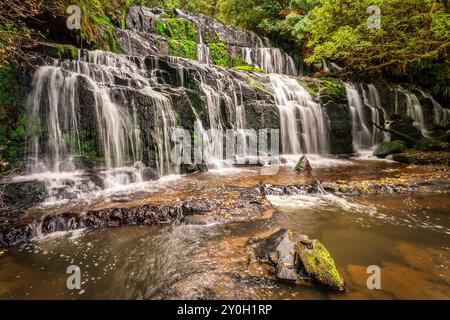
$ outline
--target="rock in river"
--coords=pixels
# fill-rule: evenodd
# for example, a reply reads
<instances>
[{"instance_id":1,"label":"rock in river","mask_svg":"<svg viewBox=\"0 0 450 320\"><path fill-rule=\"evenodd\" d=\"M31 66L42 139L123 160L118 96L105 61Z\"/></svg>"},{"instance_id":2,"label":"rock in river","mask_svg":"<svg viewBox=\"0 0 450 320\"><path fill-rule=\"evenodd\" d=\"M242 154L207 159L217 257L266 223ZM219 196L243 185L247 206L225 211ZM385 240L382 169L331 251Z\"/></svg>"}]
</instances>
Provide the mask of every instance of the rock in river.
<instances>
[{"instance_id":1,"label":"rock in river","mask_svg":"<svg viewBox=\"0 0 450 320\"><path fill-rule=\"evenodd\" d=\"M333 289L340 290L344 290L344 283L342 278L338 272L334 262L326 248L317 240L311 240L305 235L300 235L294 236L291 231L285 229L281 229L268 237L254 241L253 246L258 261L272 265L277 279L284 280L295 281L299 283L299 280L311 280Z\"/></svg>"}]
</instances>

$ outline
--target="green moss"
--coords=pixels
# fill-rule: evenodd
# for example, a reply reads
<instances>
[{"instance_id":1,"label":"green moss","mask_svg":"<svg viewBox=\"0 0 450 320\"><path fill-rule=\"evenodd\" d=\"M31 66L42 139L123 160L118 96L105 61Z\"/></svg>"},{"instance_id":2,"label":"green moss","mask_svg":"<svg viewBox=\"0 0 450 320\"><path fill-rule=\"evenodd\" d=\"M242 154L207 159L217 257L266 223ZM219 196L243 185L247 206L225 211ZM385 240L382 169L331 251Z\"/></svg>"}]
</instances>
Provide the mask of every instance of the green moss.
<instances>
[{"instance_id":1,"label":"green moss","mask_svg":"<svg viewBox=\"0 0 450 320\"><path fill-rule=\"evenodd\" d=\"M216 32L212 33L208 33L210 32L206 31L204 37L205 39L203 40L207 43L211 43L220 42L220 38L218 33Z\"/></svg>"},{"instance_id":2,"label":"green moss","mask_svg":"<svg viewBox=\"0 0 450 320\"><path fill-rule=\"evenodd\" d=\"M233 58L232 56L232 67L243 66L248 66L248 65L242 58L238 56L234 56Z\"/></svg>"},{"instance_id":3,"label":"green moss","mask_svg":"<svg viewBox=\"0 0 450 320\"><path fill-rule=\"evenodd\" d=\"M219 66L225 67L229 67L231 63L231 59L229 51L227 44L226 44L222 42L216 42L214 43L209 43L208 45L213 63Z\"/></svg>"},{"instance_id":4,"label":"green moss","mask_svg":"<svg viewBox=\"0 0 450 320\"><path fill-rule=\"evenodd\" d=\"M76 135L69 133L64 133L63 137L69 149L74 153L87 156L96 159L100 161L101 160L98 156L97 152L95 148L96 133L95 131L81 130L79 133L79 140Z\"/></svg>"},{"instance_id":5,"label":"green moss","mask_svg":"<svg viewBox=\"0 0 450 320\"><path fill-rule=\"evenodd\" d=\"M343 288L343 281L337 270L333 259L323 244L318 241L315 244L314 248L310 249L310 245L314 245L312 241L306 244L302 242L297 242L297 252L305 271L309 276L320 283L335 289L342 290Z\"/></svg>"},{"instance_id":6,"label":"green moss","mask_svg":"<svg viewBox=\"0 0 450 320\"><path fill-rule=\"evenodd\" d=\"M197 56L197 46L196 42L188 40L182 40L180 41L181 51L181 56L188 59L195 60Z\"/></svg>"},{"instance_id":7,"label":"green moss","mask_svg":"<svg viewBox=\"0 0 450 320\"><path fill-rule=\"evenodd\" d=\"M164 20L155 20L155 29L157 34L175 40L187 40L197 42L198 38L197 31L195 27L191 21L187 21L182 19L173 18L169 18Z\"/></svg>"},{"instance_id":8,"label":"green moss","mask_svg":"<svg viewBox=\"0 0 450 320\"><path fill-rule=\"evenodd\" d=\"M175 56L177 56L193 60L196 59L197 53L197 47L196 42L195 42L188 40L181 40L179 41L175 40L168 38L170 39L167 39L169 46L169 54Z\"/></svg>"},{"instance_id":9,"label":"green moss","mask_svg":"<svg viewBox=\"0 0 450 320\"><path fill-rule=\"evenodd\" d=\"M263 69L252 66L244 65L238 65L240 66L235 66L230 69L241 71L247 71L257 73L265 73L265 71Z\"/></svg>"},{"instance_id":10,"label":"green moss","mask_svg":"<svg viewBox=\"0 0 450 320\"><path fill-rule=\"evenodd\" d=\"M73 60L77 59L78 55L78 50L75 46L71 45L60 44L56 44L55 46L54 44L54 49L50 52L49 56L59 59L69 59Z\"/></svg>"},{"instance_id":11,"label":"green moss","mask_svg":"<svg viewBox=\"0 0 450 320\"><path fill-rule=\"evenodd\" d=\"M394 154L401 153L406 150L406 146L404 141L398 140L394 140L396 141L390 141L381 143L376 149L373 154L373 155L378 157L383 158L391 154Z\"/></svg>"},{"instance_id":12,"label":"green moss","mask_svg":"<svg viewBox=\"0 0 450 320\"><path fill-rule=\"evenodd\" d=\"M262 83L256 80L247 74L243 74L245 78L250 85L257 90L260 90L265 92L270 95L272 94L271 92L267 90L266 86Z\"/></svg>"},{"instance_id":13,"label":"green moss","mask_svg":"<svg viewBox=\"0 0 450 320\"><path fill-rule=\"evenodd\" d=\"M104 46L106 50L116 53L121 53L121 49L119 44L118 43L117 37L115 31L111 28L104 28L102 31Z\"/></svg>"},{"instance_id":14,"label":"green moss","mask_svg":"<svg viewBox=\"0 0 450 320\"><path fill-rule=\"evenodd\" d=\"M428 138L422 138L416 143L415 147L417 150L424 151L446 151L450 150L450 144L446 142L441 141Z\"/></svg>"},{"instance_id":15,"label":"green moss","mask_svg":"<svg viewBox=\"0 0 450 320\"><path fill-rule=\"evenodd\" d=\"M319 84L319 95L328 95L340 98L345 98L346 96L346 90L344 86L339 82L329 80L321 78Z\"/></svg>"},{"instance_id":16,"label":"green moss","mask_svg":"<svg viewBox=\"0 0 450 320\"><path fill-rule=\"evenodd\" d=\"M319 94L320 87L319 86L316 82L309 82L305 84L307 85L302 86L311 94L311 95L316 96Z\"/></svg>"},{"instance_id":17,"label":"green moss","mask_svg":"<svg viewBox=\"0 0 450 320\"><path fill-rule=\"evenodd\" d=\"M155 23L155 29L157 34L163 36L165 36L165 23L161 20L156 20Z\"/></svg>"}]
</instances>

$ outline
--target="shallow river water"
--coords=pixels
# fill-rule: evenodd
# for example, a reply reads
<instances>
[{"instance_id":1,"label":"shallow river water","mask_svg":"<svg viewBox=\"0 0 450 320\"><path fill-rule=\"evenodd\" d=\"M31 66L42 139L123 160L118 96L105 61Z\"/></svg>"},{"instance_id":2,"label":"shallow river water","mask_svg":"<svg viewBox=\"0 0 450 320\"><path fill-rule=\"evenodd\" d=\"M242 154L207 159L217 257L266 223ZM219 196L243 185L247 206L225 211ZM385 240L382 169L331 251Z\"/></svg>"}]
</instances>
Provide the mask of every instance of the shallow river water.
<instances>
[{"instance_id":1,"label":"shallow river water","mask_svg":"<svg viewBox=\"0 0 450 320\"><path fill-rule=\"evenodd\" d=\"M193 225L179 224L160 226L139 226L67 233L56 233L0 253L0 299L176 299L180 298L223 299L444 299L450 299L450 200L448 194L429 194L377 195L350 197L340 197L332 195L284 196L268 196L278 212L269 220L211 225ZM250 248L245 244L251 237L268 235L280 228L288 228L299 234L306 234L323 242L333 257L346 285L345 292L334 292L315 285L302 286L276 281L270 277L266 266L251 261ZM259 176L254 169L248 170L194 175L167 183L149 196L181 198L207 192L217 195L224 186L232 185L251 186L258 183L300 183L305 177L292 175L291 169L284 169L276 176ZM320 170L320 179L326 180L366 178L379 175L382 170L396 171L398 164L377 162L359 162L346 166L342 164ZM69 290L66 285L67 276L66 270L69 265L78 265L81 271L81 290ZM368 277L367 268L370 264L381 267L381 290L368 290L366 283Z\"/></svg>"}]
</instances>

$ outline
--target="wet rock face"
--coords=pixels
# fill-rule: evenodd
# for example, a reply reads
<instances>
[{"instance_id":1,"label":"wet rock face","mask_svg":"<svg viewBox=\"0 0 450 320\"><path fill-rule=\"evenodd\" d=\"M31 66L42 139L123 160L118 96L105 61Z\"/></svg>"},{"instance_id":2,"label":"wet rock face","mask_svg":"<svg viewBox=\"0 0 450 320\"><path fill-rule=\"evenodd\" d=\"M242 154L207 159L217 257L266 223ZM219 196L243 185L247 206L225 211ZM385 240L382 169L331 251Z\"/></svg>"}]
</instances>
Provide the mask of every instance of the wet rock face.
<instances>
[{"instance_id":1,"label":"wet rock face","mask_svg":"<svg viewBox=\"0 0 450 320\"><path fill-rule=\"evenodd\" d=\"M354 153L352 134L352 121L351 116L350 109L347 104L340 104L333 101L329 101L324 105L329 121L330 127L329 131L330 143L330 153L335 154L350 154Z\"/></svg>"},{"instance_id":2,"label":"wet rock face","mask_svg":"<svg viewBox=\"0 0 450 320\"><path fill-rule=\"evenodd\" d=\"M90 229L136 225L170 224L176 221L190 224L223 223L234 221L248 221L258 219L265 219L271 216L273 210L271 204L256 190L252 189L225 195L221 198L212 198L158 202L151 202L137 205L131 204L117 204L110 208L93 210L86 212L68 212L51 214L35 219L25 212L18 212L13 216L0 218L0 247L10 247L31 239L38 235L44 235L58 231L69 231L83 228Z\"/></svg>"},{"instance_id":3,"label":"wet rock face","mask_svg":"<svg viewBox=\"0 0 450 320\"><path fill-rule=\"evenodd\" d=\"M179 9L167 12L161 9L155 8L149 8L138 6L133 6L129 8L126 20L127 28L131 30L136 30L147 33L156 33L155 21L165 19L175 18L193 22L198 29L199 37L201 37L205 43L221 41L230 45L246 47L251 47L258 44L257 36L252 32L227 26L212 18L201 14L195 14Z\"/></svg>"},{"instance_id":4,"label":"wet rock face","mask_svg":"<svg viewBox=\"0 0 450 320\"><path fill-rule=\"evenodd\" d=\"M289 230L281 229L268 237L263 239L259 239L251 242L255 252L256 257L260 262L267 263L273 266L274 274L276 278L280 280L295 281L301 284L301 280L313 280L325 286L338 290L344 290L344 284L329 253L319 241L315 240L311 240L305 235L294 236Z\"/></svg>"},{"instance_id":5,"label":"wet rock face","mask_svg":"<svg viewBox=\"0 0 450 320\"><path fill-rule=\"evenodd\" d=\"M26 181L22 182L13 182L4 184L3 197L3 202L4 206L9 207L16 209L26 209L42 202L46 199L46 190L44 182L38 181Z\"/></svg>"},{"instance_id":6,"label":"wet rock face","mask_svg":"<svg viewBox=\"0 0 450 320\"><path fill-rule=\"evenodd\" d=\"M414 126L414 120L408 116L400 115L396 114L396 115L391 116L391 123L389 128L407 136L413 138L411 139L419 140L422 136L421 132ZM391 141L398 140L404 140L406 138L393 132L391 135ZM409 144L409 141L404 141Z\"/></svg>"}]
</instances>

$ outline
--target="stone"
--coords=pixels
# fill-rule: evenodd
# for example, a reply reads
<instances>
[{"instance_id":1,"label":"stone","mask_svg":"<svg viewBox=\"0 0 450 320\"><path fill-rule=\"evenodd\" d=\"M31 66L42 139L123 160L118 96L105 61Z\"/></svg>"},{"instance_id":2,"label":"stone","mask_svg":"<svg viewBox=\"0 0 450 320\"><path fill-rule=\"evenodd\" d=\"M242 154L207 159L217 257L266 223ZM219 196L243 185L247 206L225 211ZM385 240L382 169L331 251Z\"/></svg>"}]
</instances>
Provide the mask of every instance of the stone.
<instances>
[{"instance_id":1,"label":"stone","mask_svg":"<svg viewBox=\"0 0 450 320\"><path fill-rule=\"evenodd\" d=\"M296 245L296 250L300 269L309 277L323 285L338 290L344 290L344 283L342 278L336 268L334 261L329 253L322 243L316 240L308 240L304 241L298 241Z\"/></svg>"},{"instance_id":2,"label":"stone","mask_svg":"<svg viewBox=\"0 0 450 320\"><path fill-rule=\"evenodd\" d=\"M46 196L46 192L45 183L42 181L28 181L12 182L4 184L3 197L3 204L7 207L17 209L26 209L36 205L45 201Z\"/></svg>"},{"instance_id":3,"label":"stone","mask_svg":"<svg viewBox=\"0 0 450 320\"><path fill-rule=\"evenodd\" d=\"M401 153L406 150L406 146L404 141L398 140L394 141L384 142L377 146L376 150L373 153L373 155L379 158L384 158L388 156L389 155L394 154Z\"/></svg>"},{"instance_id":4,"label":"stone","mask_svg":"<svg viewBox=\"0 0 450 320\"><path fill-rule=\"evenodd\" d=\"M268 237L251 241L250 243L254 250L256 258L259 262L270 264L273 268L273 273L278 280L291 281L301 284L301 280L313 280L322 285L338 290L344 290L344 283L342 278L338 272L334 262L326 248L317 240L310 240L308 236L304 235L300 235L294 236L290 230L284 229L280 229Z\"/></svg>"},{"instance_id":5,"label":"stone","mask_svg":"<svg viewBox=\"0 0 450 320\"><path fill-rule=\"evenodd\" d=\"M295 171L299 171L304 172L311 173L312 169L312 168L307 157L304 155L302 155L302 156L299 160L294 168Z\"/></svg>"},{"instance_id":6,"label":"stone","mask_svg":"<svg viewBox=\"0 0 450 320\"><path fill-rule=\"evenodd\" d=\"M350 109L348 104L341 104L334 101L328 101L324 106L328 117L330 126L329 131L330 145L330 154L354 154L352 132L352 121Z\"/></svg>"},{"instance_id":7,"label":"stone","mask_svg":"<svg viewBox=\"0 0 450 320\"><path fill-rule=\"evenodd\" d=\"M391 124L389 125L389 129L399 132L415 140L419 140L422 136L421 132L414 126L414 120L407 116L395 114L391 116ZM392 132L391 135L391 141L395 141L400 140L405 141L407 145L411 145L411 142L409 140L405 140L405 137Z\"/></svg>"}]
</instances>

